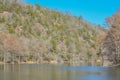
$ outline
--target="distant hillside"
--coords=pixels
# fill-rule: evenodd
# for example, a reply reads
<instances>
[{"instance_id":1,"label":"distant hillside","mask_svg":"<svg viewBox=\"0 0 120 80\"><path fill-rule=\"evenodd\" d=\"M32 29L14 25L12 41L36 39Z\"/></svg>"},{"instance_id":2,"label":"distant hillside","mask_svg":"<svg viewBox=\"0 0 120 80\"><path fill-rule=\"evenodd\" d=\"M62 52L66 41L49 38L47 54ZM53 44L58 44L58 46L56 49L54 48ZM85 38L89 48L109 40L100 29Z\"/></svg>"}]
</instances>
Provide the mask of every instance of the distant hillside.
<instances>
[{"instance_id":1,"label":"distant hillside","mask_svg":"<svg viewBox=\"0 0 120 80\"><path fill-rule=\"evenodd\" d=\"M104 29L100 29L100 28L89 23L80 17L75 17L69 14L64 14L60 12L51 10L40 6L41 5L36 4L36 6L33 6L29 4L25 4L21 2L18 0L0 0L0 49L1 61L10 62L18 62L19 60L24 62L29 61L37 61L41 63L46 61L48 62L52 61L63 62L69 62L73 63L77 62L78 63L82 61L87 61L91 59L92 59L96 60L97 56L98 48L99 47L97 39L99 36L105 33Z\"/></svg>"}]
</instances>

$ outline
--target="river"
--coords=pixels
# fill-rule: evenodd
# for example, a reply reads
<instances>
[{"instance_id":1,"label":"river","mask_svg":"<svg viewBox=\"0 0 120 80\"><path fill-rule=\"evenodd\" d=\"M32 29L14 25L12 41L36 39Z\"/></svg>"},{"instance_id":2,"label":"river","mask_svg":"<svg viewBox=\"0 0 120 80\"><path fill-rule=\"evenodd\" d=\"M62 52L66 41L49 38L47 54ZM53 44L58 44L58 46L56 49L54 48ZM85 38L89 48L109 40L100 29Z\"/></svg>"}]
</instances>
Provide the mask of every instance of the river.
<instances>
[{"instance_id":1,"label":"river","mask_svg":"<svg viewBox=\"0 0 120 80\"><path fill-rule=\"evenodd\" d=\"M112 68L100 67L84 66L75 67L63 65L58 65L42 64L24 64L18 65L20 64L13 65L7 64L5 65L0 65L0 80L120 80L120 69L118 68Z\"/></svg>"}]
</instances>

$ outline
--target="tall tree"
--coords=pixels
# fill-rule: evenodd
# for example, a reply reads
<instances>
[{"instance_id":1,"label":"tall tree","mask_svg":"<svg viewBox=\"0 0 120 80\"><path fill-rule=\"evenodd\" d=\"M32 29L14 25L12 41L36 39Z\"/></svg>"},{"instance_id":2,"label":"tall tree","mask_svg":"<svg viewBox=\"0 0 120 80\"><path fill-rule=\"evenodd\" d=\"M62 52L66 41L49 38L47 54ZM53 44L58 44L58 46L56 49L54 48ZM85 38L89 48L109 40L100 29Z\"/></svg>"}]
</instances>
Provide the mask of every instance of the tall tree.
<instances>
[{"instance_id":1,"label":"tall tree","mask_svg":"<svg viewBox=\"0 0 120 80\"><path fill-rule=\"evenodd\" d=\"M110 28L108 31L103 43L102 52L104 63L103 61L103 66L107 66L119 63L120 53L120 13L118 10L118 13L117 13L111 17L109 18L107 18L107 24Z\"/></svg>"}]
</instances>

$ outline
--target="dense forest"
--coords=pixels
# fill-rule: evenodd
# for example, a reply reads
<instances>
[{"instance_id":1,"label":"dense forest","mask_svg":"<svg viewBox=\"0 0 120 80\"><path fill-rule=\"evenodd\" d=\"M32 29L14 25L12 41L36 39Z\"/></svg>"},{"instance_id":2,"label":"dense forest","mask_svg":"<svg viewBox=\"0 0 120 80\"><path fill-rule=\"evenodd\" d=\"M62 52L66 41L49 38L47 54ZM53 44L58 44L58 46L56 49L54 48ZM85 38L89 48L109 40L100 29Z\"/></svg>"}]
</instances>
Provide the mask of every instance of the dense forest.
<instances>
[{"instance_id":1,"label":"dense forest","mask_svg":"<svg viewBox=\"0 0 120 80\"><path fill-rule=\"evenodd\" d=\"M70 13L63 13L43 7L38 4L35 5L27 4L24 3L19 0L0 0L0 60L1 62L10 63L26 63L29 61L40 63L65 63L78 64L84 62L88 62L93 61L100 62L99 57L100 53L100 49L103 45L103 41L106 36L106 31L108 34L107 37L113 31L114 33L113 29L117 30L119 29L114 26L112 27L109 32L98 26L92 24L88 22L81 17L72 16Z\"/></svg>"}]
</instances>

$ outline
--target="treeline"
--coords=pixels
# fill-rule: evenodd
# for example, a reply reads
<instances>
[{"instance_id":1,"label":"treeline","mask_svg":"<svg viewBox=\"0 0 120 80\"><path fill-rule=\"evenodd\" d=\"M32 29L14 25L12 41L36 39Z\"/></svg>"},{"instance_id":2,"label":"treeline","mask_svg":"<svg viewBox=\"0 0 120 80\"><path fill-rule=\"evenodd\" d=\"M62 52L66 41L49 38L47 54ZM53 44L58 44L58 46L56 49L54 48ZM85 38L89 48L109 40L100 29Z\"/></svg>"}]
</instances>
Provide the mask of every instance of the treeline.
<instances>
[{"instance_id":1,"label":"treeline","mask_svg":"<svg viewBox=\"0 0 120 80\"><path fill-rule=\"evenodd\" d=\"M99 48L99 36L106 32L103 29L93 25L86 21L81 17L76 17L69 14L68 13L64 14L58 11L55 11L42 7L38 4L34 6L33 6L29 4L25 4L19 0L0 0L0 60L6 62L19 62L36 61L40 63L44 62L45 61L49 62L51 61L55 61L60 63L67 62L75 63L75 62L79 63L83 61L96 60L97 60L98 56Z\"/></svg>"}]
</instances>

